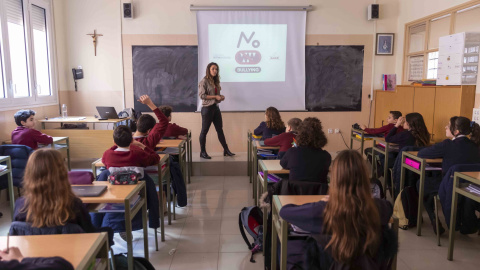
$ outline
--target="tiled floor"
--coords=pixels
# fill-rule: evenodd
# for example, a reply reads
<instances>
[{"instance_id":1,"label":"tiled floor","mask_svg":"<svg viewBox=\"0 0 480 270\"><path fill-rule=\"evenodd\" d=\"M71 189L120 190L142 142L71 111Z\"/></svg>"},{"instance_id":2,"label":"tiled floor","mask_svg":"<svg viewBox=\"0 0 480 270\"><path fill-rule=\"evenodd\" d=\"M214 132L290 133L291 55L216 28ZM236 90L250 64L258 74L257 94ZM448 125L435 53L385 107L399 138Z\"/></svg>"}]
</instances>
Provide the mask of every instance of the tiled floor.
<instances>
[{"instance_id":1,"label":"tiled floor","mask_svg":"<svg viewBox=\"0 0 480 270\"><path fill-rule=\"evenodd\" d=\"M230 270L239 269L263 269L263 257L260 253L255 256L257 262L251 264L248 249L240 234L238 226L238 214L242 207L252 205L251 186L248 181L248 177L231 177L215 176L213 177L192 177L192 183L188 186L189 206L182 208L177 208L177 220L173 221L171 225L166 225L166 242L159 242L159 252L155 251L154 234L150 228L149 233L149 248L150 260L157 269L169 269L173 270L184 269L226 269ZM442 238L442 246L438 247L430 224L424 224L423 229L423 235L419 237L415 235L415 230L400 231L399 235L400 249L398 259L398 269L460 269L464 270L473 269L479 269L480 261L480 236L476 235L464 236L457 234L455 245L454 262L446 260L448 237L446 233ZM10 222L8 204L2 203L0 209L4 213L4 217L0 219L0 235L6 235ZM143 243L142 235L140 231L134 233L134 248L135 256L143 256ZM125 242L115 235L114 253L126 252ZM428 220L425 214L424 220Z\"/></svg>"}]
</instances>

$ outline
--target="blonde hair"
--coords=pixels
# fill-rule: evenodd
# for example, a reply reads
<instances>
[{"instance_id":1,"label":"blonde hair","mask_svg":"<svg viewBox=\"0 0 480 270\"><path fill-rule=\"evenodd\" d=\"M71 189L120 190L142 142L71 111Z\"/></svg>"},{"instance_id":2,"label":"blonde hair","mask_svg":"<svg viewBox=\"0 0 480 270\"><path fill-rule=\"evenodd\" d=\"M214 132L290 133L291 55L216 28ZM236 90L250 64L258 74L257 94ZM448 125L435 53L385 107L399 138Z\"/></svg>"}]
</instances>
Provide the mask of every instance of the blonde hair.
<instances>
[{"instance_id":1,"label":"blonde hair","mask_svg":"<svg viewBox=\"0 0 480 270\"><path fill-rule=\"evenodd\" d=\"M39 149L34 152L28 160L23 181L25 204L21 212L27 212L26 221L32 223L32 227L51 227L65 225L69 220L74 218L74 213L72 207L75 196L68 180L68 174L61 153L53 149Z\"/></svg>"}]
</instances>

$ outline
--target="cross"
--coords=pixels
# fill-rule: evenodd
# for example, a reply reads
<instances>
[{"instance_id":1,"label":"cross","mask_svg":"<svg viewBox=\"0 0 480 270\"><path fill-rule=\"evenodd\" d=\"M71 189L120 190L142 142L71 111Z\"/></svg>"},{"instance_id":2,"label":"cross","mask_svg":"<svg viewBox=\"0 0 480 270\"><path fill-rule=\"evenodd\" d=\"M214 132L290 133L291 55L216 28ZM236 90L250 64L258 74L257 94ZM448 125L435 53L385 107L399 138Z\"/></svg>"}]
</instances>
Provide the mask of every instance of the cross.
<instances>
[{"instance_id":1,"label":"cross","mask_svg":"<svg viewBox=\"0 0 480 270\"><path fill-rule=\"evenodd\" d=\"M102 34L98 34L96 33L96 29L95 29L93 34L86 34L92 37L93 39L94 48L95 56L96 56L97 39L98 36L103 36Z\"/></svg>"}]
</instances>

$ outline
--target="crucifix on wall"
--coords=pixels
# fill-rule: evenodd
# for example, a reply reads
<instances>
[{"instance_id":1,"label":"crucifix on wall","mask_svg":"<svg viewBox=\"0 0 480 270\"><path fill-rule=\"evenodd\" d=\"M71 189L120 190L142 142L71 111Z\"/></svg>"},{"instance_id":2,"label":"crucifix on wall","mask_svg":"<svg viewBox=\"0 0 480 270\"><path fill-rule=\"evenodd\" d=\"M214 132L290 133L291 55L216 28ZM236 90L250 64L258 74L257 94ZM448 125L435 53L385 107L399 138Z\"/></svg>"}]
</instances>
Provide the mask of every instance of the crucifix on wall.
<instances>
[{"instance_id":1,"label":"crucifix on wall","mask_svg":"<svg viewBox=\"0 0 480 270\"><path fill-rule=\"evenodd\" d=\"M97 39L98 36L103 36L102 34L98 34L96 33L96 29L95 29L93 34L86 34L92 37L93 38L93 42L95 55L96 56Z\"/></svg>"}]
</instances>

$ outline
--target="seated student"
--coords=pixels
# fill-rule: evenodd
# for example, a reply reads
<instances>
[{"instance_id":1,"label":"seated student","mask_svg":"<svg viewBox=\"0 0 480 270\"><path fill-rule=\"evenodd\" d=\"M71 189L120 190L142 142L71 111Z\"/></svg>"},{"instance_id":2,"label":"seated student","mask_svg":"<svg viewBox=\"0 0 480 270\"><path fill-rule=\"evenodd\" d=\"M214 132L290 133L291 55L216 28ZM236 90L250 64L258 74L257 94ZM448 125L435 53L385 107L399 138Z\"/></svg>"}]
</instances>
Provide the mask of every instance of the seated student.
<instances>
[{"instance_id":1,"label":"seated student","mask_svg":"<svg viewBox=\"0 0 480 270\"><path fill-rule=\"evenodd\" d=\"M480 163L480 126L476 123L465 117L453 116L449 121L445 128L446 130L446 136L448 139L429 147L423 149L418 152L418 157L425 158L443 158L442 165L442 176L449 171L450 167L459 164L471 164ZM430 187L426 185L425 188L425 193L426 197L425 206L435 232L436 232L434 207L433 202L434 199L432 193L438 192L438 186ZM461 230L464 234L474 233L479 229L476 223L477 219L474 216L471 233L469 230ZM440 227L440 233L444 233L444 229ZM462 228L466 228L469 226L462 226ZM442 180L438 179L437 184ZM470 135L472 136L470 138L466 137Z\"/></svg>"},{"instance_id":2,"label":"seated student","mask_svg":"<svg viewBox=\"0 0 480 270\"><path fill-rule=\"evenodd\" d=\"M259 126L254 130L254 135L261 136L263 140L273 137L273 135L278 135L285 132L285 125L281 118L278 110L274 107L270 107L266 109L265 116L265 121L261 122Z\"/></svg>"},{"instance_id":3,"label":"seated student","mask_svg":"<svg viewBox=\"0 0 480 270\"><path fill-rule=\"evenodd\" d=\"M137 130L133 136L135 140L140 142L151 150L155 150L156 146L160 141L164 135L168 125L168 120L162 112L154 104L151 100L148 95L142 95L138 101L146 105L154 112L156 116L160 123L156 123L156 121L151 115L147 114L142 114L137 121Z\"/></svg>"},{"instance_id":4,"label":"seated student","mask_svg":"<svg viewBox=\"0 0 480 270\"><path fill-rule=\"evenodd\" d=\"M297 118L291 118L287 123L286 132L272 138L267 139L263 142L267 146L280 146L278 157L280 159L283 157L287 150L291 148L294 139L297 134L297 131L302 121L301 119Z\"/></svg>"},{"instance_id":5,"label":"seated student","mask_svg":"<svg viewBox=\"0 0 480 270\"><path fill-rule=\"evenodd\" d=\"M331 162L331 155L326 151L322 149L327 143L327 139L323 130L320 120L315 117L310 117L304 119L300 125L298 131L298 135L296 136L297 146L289 149L282 158L280 163L283 168L290 170L289 177L289 181L303 181L327 183L327 176Z\"/></svg>"},{"instance_id":6,"label":"seated student","mask_svg":"<svg viewBox=\"0 0 480 270\"><path fill-rule=\"evenodd\" d=\"M330 182L329 195L318 202L298 206L292 204L283 206L279 214L285 220L303 230L315 234L323 234L331 236L326 252L338 263L359 265L362 257L367 256L370 262L379 265L383 263L378 255L383 251L379 249L381 243L388 239L381 239L384 237L383 230L388 230L388 223L393 213L393 208L389 201L372 198L370 186L369 171L365 162L360 154L353 150L344 150L338 154L332 165ZM305 243L302 239L288 242L288 255L287 259L288 269L292 266L301 265L305 254ZM363 266L357 269L381 269ZM321 269L331 269L329 265Z\"/></svg>"},{"instance_id":7,"label":"seated student","mask_svg":"<svg viewBox=\"0 0 480 270\"><path fill-rule=\"evenodd\" d=\"M425 124L424 120L422 115L418 113L409 113L404 117L400 117L395 125L389 132L385 138L386 142L398 144L399 146L399 150L406 146L416 146L423 147L429 145L430 139L430 135ZM396 133L401 126L403 126L404 131Z\"/></svg>"},{"instance_id":8,"label":"seated student","mask_svg":"<svg viewBox=\"0 0 480 270\"><path fill-rule=\"evenodd\" d=\"M21 110L16 112L14 116L15 121L18 127L11 133L12 144L19 144L28 146L35 150L38 148L38 144L53 144L53 138L35 129L35 121L34 117L36 112L32 110Z\"/></svg>"},{"instance_id":9,"label":"seated student","mask_svg":"<svg viewBox=\"0 0 480 270\"><path fill-rule=\"evenodd\" d=\"M382 135L386 137L391 129L394 128L394 127L398 120L402 115L402 113L398 111L390 111L388 116L387 119L387 125L383 126L379 128L368 128L364 125L360 125L360 128L370 135ZM372 147L369 147L364 150L365 155L371 154L372 152ZM401 126L397 128L397 133L402 132L403 130L403 126L402 128Z\"/></svg>"},{"instance_id":10,"label":"seated student","mask_svg":"<svg viewBox=\"0 0 480 270\"><path fill-rule=\"evenodd\" d=\"M14 221L18 221L31 223L31 226L39 228L61 226L71 223L79 225L86 233L90 233L102 231L108 231L109 228L102 228L98 229L91 223L91 218L80 199L76 197L71 188L68 178L68 173L64 163L63 158L60 152L53 149L49 148L36 150L29 158L25 171L23 183L24 196L15 201ZM113 241L113 232L109 232L109 241Z\"/></svg>"},{"instance_id":11,"label":"seated student","mask_svg":"<svg viewBox=\"0 0 480 270\"><path fill-rule=\"evenodd\" d=\"M8 251L6 249L0 252L0 269L11 270L73 270L74 268L71 263L60 257L23 257L23 256L18 247L10 247Z\"/></svg>"},{"instance_id":12,"label":"seated student","mask_svg":"<svg viewBox=\"0 0 480 270\"><path fill-rule=\"evenodd\" d=\"M186 137L188 133L188 129L182 127L175 124L176 123L171 123L172 119L172 114L173 108L170 106L160 106L159 108L162 113L167 117L169 123L167 128L163 136L166 137L173 137L181 139L186 139Z\"/></svg>"}]
</instances>

